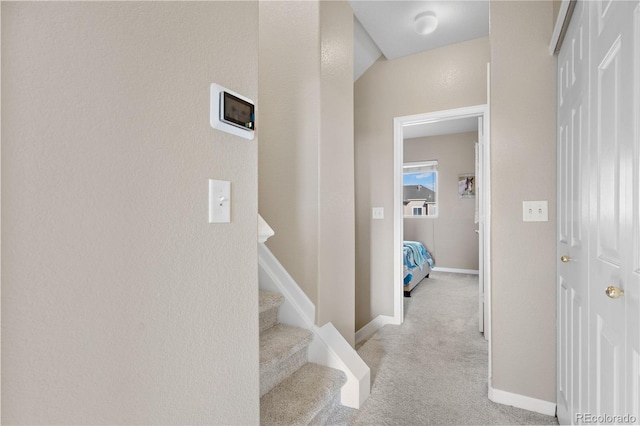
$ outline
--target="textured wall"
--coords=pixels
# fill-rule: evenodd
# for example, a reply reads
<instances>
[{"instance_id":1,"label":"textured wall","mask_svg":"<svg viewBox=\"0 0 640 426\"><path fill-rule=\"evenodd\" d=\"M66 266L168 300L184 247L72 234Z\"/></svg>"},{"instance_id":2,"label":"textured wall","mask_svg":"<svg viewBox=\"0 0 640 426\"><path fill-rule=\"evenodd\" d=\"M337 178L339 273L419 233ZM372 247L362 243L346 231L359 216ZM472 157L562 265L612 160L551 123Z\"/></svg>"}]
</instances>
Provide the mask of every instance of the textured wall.
<instances>
[{"instance_id":1,"label":"textured wall","mask_svg":"<svg viewBox=\"0 0 640 426\"><path fill-rule=\"evenodd\" d=\"M249 141L213 130L209 125L209 84L215 82L257 99L257 2L210 2L2 3L2 422L8 424L257 424L259 420L258 391L258 312L256 244L257 184L257 140ZM232 224L207 224L207 181L210 177L232 181Z\"/></svg>"},{"instance_id":2,"label":"textured wall","mask_svg":"<svg viewBox=\"0 0 640 426\"><path fill-rule=\"evenodd\" d=\"M435 259L436 267L478 270L478 238L475 232L475 198L458 198L458 178L460 174L475 173L475 143L478 139L478 132L470 132L404 140L404 162L410 162L432 160L438 160L438 216L433 218L404 218L404 239L422 241Z\"/></svg>"},{"instance_id":3,"label":"textured wall","mask_svg":"<svg viewBox=\"0 0 640 426\"><path fill-rule=\"evenodd\" d=\"M552 2L529 1L525 2L491 2L491 170L492 204L492 326L493 388L548 401L555 401L556 263L555 255L556 211L555 76L556 57L549 55L548 47L552 31ZM549 222L522 222L522 204L523 200L548 200Z\"/></svg>"},{"instance_id":4,"label":"textured wall","mask_svg":"<svg viewBox=\"0 0 640 426\"><path fill-rule=\"evenodd\" d=\"M320 127L320 73L319 2L308 2L269 1L259 3L259 90L261 102L258 114L260 122L259 173L259 212L275 231L275 235L266 244L313 303L317 305L318 247L318 161L319 156L318 147Z\"/></svg>"},{"instance_id":5,"label":"textured wall","mask_svg":"<svg viewBox=\"0 0 640 426\"><path fill-rule=\"evenodd\" d=\"M486 66L489 61L489 38L486 37L390 61L380 59L356 81L354 95L356 207L356 331L379 315L393 315L393 118L403 116L482 104L487 102L487 83ZM382 220L371 220L371 207L384 207L386 217Z\"/></svg>"},{"instance_id":6,"label":"textured wall","mask_svg":"<svg viewBox=\"0 0 640 426\"><path fill-rule=\"evenodd\" d=\"M318 290L317 319L320 326L331 321L350 344L355 345L355 230L353 114L353 11L346 1L321 1L320 6L321 65L321 112L319 158L319 201Z\"/></svg>"},{"instance_id":7,"label":"textured wall","mask_svg":"<svg viewBox=\"0 0 640 426\"><path fill-rule=\"evenodd\" d=\"M259 202L261 214L276 232L266 244L315 305L318 325L331 321L352 345L355 339L354 320L355 290L354 252L355 248L353 130L353 12L346 1L299 2L271 1L260 3L260 108L261 136L259 163Z\"/></svg>"}]
</instances>

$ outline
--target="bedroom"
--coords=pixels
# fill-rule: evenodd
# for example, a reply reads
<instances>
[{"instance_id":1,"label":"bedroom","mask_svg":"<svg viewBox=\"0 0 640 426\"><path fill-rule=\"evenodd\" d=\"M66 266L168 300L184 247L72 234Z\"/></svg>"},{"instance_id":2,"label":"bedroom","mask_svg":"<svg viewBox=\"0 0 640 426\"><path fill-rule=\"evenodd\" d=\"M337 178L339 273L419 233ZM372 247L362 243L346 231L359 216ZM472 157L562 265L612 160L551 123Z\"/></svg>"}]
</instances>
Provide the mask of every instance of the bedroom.
<instances>
[{"instance_id":1,"label":"bedroom","mask_svg":"<svg viewBox=\"0 0 640 426\"><path fill-rule=\"evenodd\" d=\"M435 262L435 270L478 274L478 243L475 220L476 212L476 201L475 192L465 193L465 184L459 189L459 182L466 182L474 179L475 161L475 144L477 140L477 131L464 126L463 120L455 120L461 122L456 125L456 129L434 130L422 136L409 134L405 135L404 144L403 189L405 212L403 223L403 240L422 243ZM409 272L413 277L409 279L405 273L405 296L411 291L428 272L424 267L424 273L418 268L412 268ZM423 207L412 207L416 203L415 198L420 198L420 193L425 193ZM426 181L423 186L415 177L421 177Z\"/></svg>"}]
</instances>

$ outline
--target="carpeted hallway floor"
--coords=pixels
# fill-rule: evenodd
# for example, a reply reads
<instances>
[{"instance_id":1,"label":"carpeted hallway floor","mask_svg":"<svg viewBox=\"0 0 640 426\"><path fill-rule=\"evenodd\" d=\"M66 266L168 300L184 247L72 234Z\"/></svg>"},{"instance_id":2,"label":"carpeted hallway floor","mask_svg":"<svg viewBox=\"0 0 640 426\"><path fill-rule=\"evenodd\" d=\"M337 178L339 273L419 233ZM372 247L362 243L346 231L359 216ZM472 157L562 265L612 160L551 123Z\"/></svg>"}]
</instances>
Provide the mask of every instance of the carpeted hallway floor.
<instances>
[{"instance_id":1,"label":"carpeted hallway floor","mask_svg":"<svg viewBox=\"0 0 640 426\"><path fill-rule=\"evenodd\" d=\"M413 290L411 298L405 298L405 322L402 326L386 325L359 347L358 352L371 369L372 394L360 410L354 412L346 422L352 425L439 425L558 424L555 418L490 402L487 396L487 344L478 328L478 276L438 272L432 272L430 278L424 280Z\"/></svg>"}]
</instances>

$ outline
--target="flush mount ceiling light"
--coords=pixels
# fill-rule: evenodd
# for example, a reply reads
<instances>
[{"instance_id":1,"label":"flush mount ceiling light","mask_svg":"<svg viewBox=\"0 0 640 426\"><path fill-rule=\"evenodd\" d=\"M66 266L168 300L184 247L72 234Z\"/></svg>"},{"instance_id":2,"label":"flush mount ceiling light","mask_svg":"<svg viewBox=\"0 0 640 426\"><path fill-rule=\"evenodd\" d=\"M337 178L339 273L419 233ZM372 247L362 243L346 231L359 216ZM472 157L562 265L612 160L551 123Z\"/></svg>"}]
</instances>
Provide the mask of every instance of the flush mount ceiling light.
<instances>
[{"instance_id":1,"label":"flush mount ceiling light","mask_svg":"<svg viewBox=\"0 0 640 426\"><path fill-rule=\"evenodd\" d=\"M435 13L430 11L426 11L415 16L414 28L417 34L426 35L432 33L437 28L438 24L438 20Z\"/></svg>"}]
</instances>

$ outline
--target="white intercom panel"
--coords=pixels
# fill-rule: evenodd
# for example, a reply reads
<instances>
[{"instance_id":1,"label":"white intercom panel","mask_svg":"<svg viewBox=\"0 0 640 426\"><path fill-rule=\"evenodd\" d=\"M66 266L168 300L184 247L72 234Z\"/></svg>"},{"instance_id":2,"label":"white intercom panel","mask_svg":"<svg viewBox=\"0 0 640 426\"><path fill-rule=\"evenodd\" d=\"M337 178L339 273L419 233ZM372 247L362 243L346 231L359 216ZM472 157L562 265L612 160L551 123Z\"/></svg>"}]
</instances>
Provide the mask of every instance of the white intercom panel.
<instances>
[{"instance_id":1,"label":"white intercom panel","mask_svg":"<svg viewBox=\"0 0 640 426\"><path fill-rule=\"evenodd\" d=\"M254 140L255 126L255 105L253 101L241 95L214 83L215 84L211 84L210 95L210 123L213 128L233 134L250 140Z\"/></svg>"}]
</instances>

